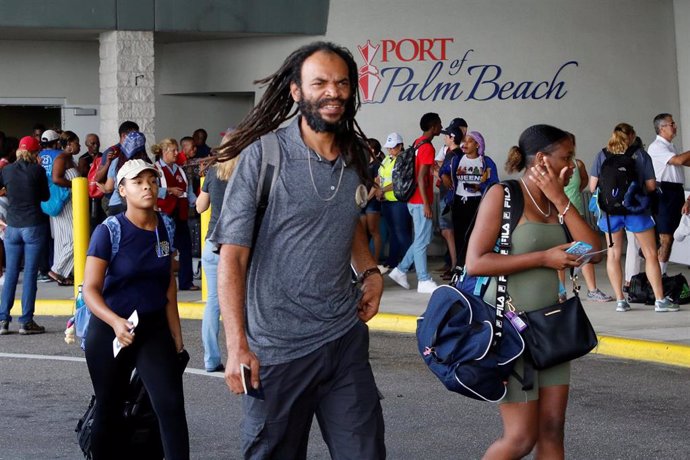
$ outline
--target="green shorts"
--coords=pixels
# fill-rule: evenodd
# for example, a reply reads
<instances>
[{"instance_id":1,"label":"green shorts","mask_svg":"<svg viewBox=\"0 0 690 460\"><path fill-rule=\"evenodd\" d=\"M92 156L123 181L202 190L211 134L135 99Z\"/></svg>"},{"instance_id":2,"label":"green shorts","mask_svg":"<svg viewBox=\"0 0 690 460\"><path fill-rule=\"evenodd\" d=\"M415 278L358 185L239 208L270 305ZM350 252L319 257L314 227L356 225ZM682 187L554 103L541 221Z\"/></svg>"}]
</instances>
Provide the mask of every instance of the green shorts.
<instances>
[{"instance_id":1,"label":"green shorts","mask_svg":"<svg viewBox=\"0 0 690 460\"><path fill-rule=\"evenodd\" d=\"M506 403L525 402L539 400L539 389L545 387L563 385L569 385L570 379L570 362L564 363L542 371L534 370L534 386L531 391L522 391L522 384L513 376L510 377L506 396L499 402L501 404ZM521 356L516 362L515 371L521 377L524 373L524 360Z\"/></svg>"}]
</instances>

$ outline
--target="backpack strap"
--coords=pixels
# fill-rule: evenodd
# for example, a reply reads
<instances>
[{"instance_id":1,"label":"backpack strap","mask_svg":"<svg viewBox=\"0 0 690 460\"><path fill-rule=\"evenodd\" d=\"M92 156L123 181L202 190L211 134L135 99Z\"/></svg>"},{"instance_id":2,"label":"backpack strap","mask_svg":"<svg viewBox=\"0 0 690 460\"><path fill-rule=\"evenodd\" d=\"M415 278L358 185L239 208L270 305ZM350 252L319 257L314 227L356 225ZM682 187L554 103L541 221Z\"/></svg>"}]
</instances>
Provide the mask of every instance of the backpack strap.
<instances>
[{"instance_id":1,"label":"backpack strap","mask_svg":"<svg viewBox=\"0 0 690 460\"><path fill-rule=\"evenodd\" d=\"M417 144L413 144L413 148L416 150L418 150L422 145L427 144L431 144L431 140L429 139L425 139Z\"/></svg>"},{"instance_id":2,"label":"backpack strap","mask_svg":"<svg viewBox=\"0 0 690 460\"><path fill-rule=\"evenodd\" d=\"M258 185L256 195L256 205L257 205L254 229L252 241L252 248L255 245L261 224L263 220L268 204L271 191L274 185L277 180L280 167L280 149L277 136L274 132L269 132L261 136L262 157L259 175Z\"/></svg>"},{"instance_id":3,"label":"backpack strap","mask_svg":"<svg viewBox=\"0 0 690 460\"><path fill-rule=\"evenodd\" d=\"M121 225L119 221L116 216L109 216L103 222L109 230L111 245L111 251L110 261L111 263L119 250L119 245L121 237Z\"/></svg>"}]
</instances>

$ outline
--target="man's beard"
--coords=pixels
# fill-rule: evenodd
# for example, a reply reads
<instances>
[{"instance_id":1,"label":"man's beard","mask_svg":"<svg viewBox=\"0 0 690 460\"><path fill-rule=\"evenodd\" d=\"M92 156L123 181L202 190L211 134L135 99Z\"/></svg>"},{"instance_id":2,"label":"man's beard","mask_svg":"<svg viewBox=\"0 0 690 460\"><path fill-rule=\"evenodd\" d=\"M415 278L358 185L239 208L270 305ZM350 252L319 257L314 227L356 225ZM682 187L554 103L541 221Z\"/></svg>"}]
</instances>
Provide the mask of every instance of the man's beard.
<instances>
[{"instance_id":1,"label":"man's beard","mask_svg":"<svg viewBox=\"0 0 690 460\"><path fill-rule=\"evenodd\" d=\"M347 101L340 99L332 98L311 102L303 99L298 102L298 107L302 115L311 129L318 133L323 132L336 133L342 130L345 125L345 113L338 122L332 123L324 120L318 112L319 108L334 101L340 102L345 108Z\"/></svg>"}]
</instances>

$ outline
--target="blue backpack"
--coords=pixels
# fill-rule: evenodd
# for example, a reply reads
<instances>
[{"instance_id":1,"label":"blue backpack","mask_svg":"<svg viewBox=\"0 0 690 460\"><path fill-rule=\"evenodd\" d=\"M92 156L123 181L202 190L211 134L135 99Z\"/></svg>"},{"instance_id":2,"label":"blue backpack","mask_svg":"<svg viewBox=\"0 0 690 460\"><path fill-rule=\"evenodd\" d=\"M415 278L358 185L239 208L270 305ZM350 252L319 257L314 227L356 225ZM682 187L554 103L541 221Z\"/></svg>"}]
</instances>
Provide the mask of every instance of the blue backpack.
<instances>
[{"instance_id":1,"label":"blue backpack","mask_svg":"<svg viewBox=\"0 0 690 460\"><path fill-rule=\"evenodd\" d=\"M75 335L80 338L80 347L85 351L85 340L88 329L89 323L92 313L88 307L85 305L76 309L74 317L75 331ZM119 250L119 245L121 237L121 224L116 216L110 216L105 219L103 223L108 228L111 242L111 251L110 262L112 262ZM158 212L158 217L163 220L166 229L168 233L168 240L170 241L171 253L174 252L173 241L172 235L175 233L174 226L175 224L171 217Z\"/></svg>"},{"instance_id":2,"label":"blue backpack","mask_svg":"<svg viewBox=\"0 0 690 460\"><path fill-rule=\"evenodd\" d=\"M467 276L456 286L441 286L434 291L424 314L418 318L417 331L418 349L428 367L449 390L477 400L495 402L501 400L507 392L507 381L512 374L522 383L524 389L529 389L533 383L531 373L523 378L513 372L515 362L525 349L525 343L516 327L504 317L504 310L507 303L507 277L501 276L497 277L496 307L489 304L482 298L488 284L488 278ZM523 203L521 190L514 180L511 184L502 183L505 195L501 228L508 228L508 232L500 236L497 246L499 252L507 254L510 248L512 230L522 213ZM461 286L464 279L465 287Z\"/></svg>"},{"instance_id":3,"label":"blue backpack","mask_svg":"<svg viewBox=\"0 0 690 460\"><path fill-rule=\"evenodd\" d=\"M460 291L451 286L442 285L433 292L426 311L418 320L417 330L418 348L423 359L432 372L438 377L448 390L482 401L496 402L502 399L507 391L506 384L513 371L514 363L526 348L522 337L509 320L502 323L502 336L496 347L492 345L495 333L496 308L485 302L480 298Z\"/></svg>"}]
</instances>

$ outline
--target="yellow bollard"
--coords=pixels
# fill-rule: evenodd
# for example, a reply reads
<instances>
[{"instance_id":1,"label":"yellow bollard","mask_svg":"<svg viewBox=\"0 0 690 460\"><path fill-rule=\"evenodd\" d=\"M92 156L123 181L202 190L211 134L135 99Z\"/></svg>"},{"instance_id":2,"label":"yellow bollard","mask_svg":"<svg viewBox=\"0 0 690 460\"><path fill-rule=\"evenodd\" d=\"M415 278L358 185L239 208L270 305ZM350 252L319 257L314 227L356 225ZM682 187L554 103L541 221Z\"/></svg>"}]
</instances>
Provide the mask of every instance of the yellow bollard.
<instances>
[{"instance_id":1,"label":"yellow bollard","mask_svg":"<svg viewBox=\"0 0 690 460\"><path fill-rule=\"evenodd\" d=\"M88 181L86 178L79 177L72 180L73 235L74 251L74 294L76 299L78 291L78 286L83 284L86 255L90 238L90 231Z\"/></svg>"},{"instance_id":2,"label":"yellow bollard","mask_svg":"<svg viewBox=\"0 0 690 460\"><path fill-rule=\"evenodd\" d=\"M201 249L202 255L205 245L205 241L210 221L211 213L211 206L207 210L200 215L201 217ZM203 262L202 265L201 288L201 297L204 302L207 300L208 289L207 280L203 268ZM203 186L204 181L206 177L201 177L201 186Z\"/></svg>"}]
</instances>

